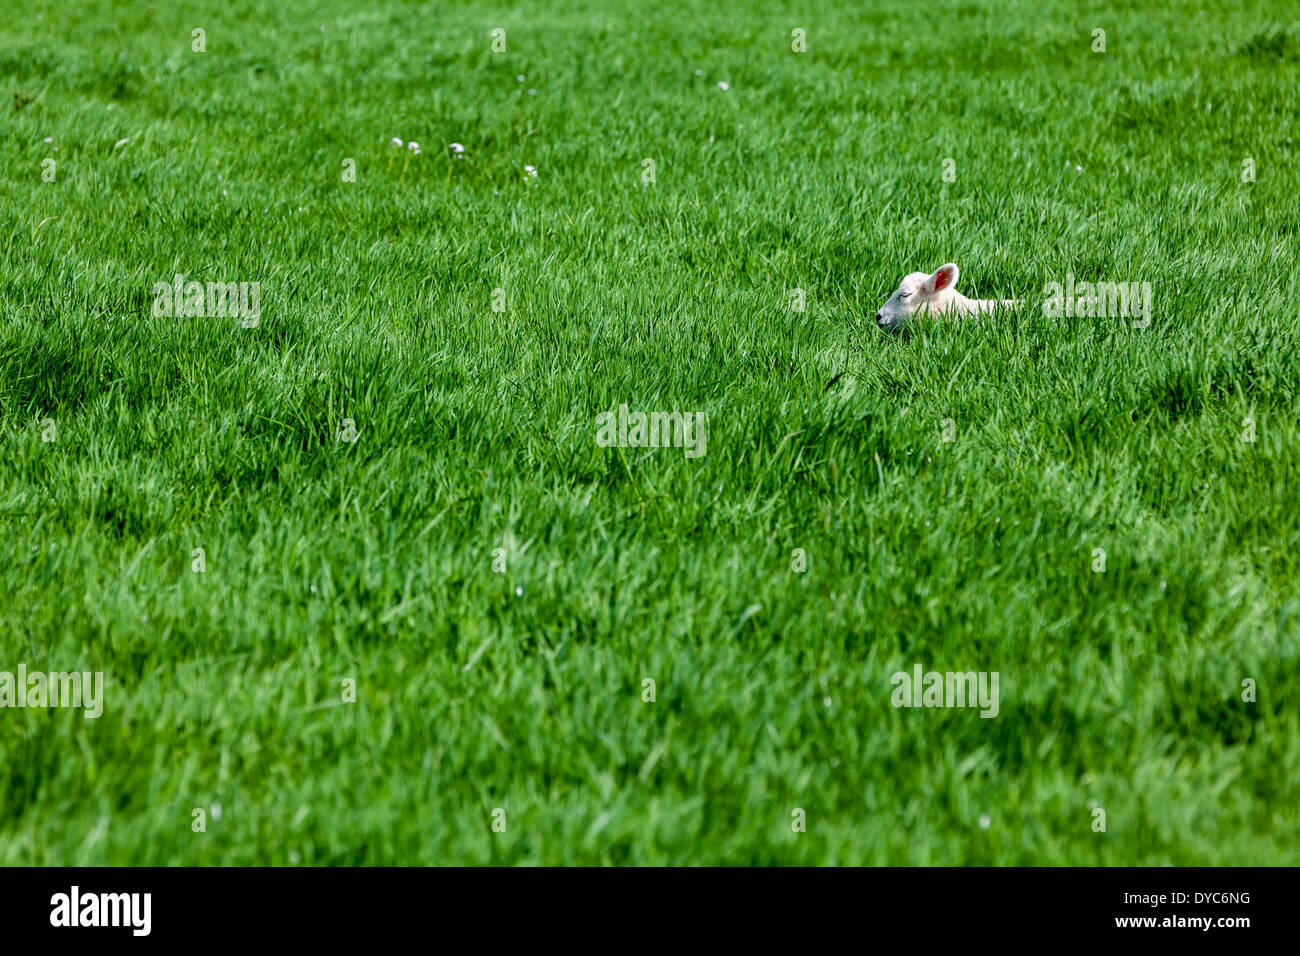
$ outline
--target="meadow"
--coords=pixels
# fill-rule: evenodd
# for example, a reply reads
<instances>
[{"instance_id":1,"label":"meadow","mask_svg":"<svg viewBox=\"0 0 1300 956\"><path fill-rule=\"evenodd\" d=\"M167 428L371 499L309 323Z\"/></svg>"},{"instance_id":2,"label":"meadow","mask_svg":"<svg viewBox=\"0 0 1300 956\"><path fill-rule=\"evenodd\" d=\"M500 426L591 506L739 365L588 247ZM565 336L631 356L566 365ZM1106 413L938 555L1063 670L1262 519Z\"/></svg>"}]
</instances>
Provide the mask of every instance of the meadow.
<instances>
[{"instance_id":1,"label":"meadow","mask_svg":"<svg viewBox=\"0 0 1300 956\"><path fill-rule=\"evenodd\" d=\"M1300 3L1287 2L1084 3L1038 0L719 5L691 0L516 2L0 3L0 671L103 672L103 709L0 706L0 865L422 864L1241 865L1300 860L1300 352L1296 274L1300 234ZM903 275L957 262L967 296L1024 299L1022 310L884 333L872 318ZM1151 283L1152 321L1045 315L1044 287L1065 280ZM894 707L892 674L925 671L998 673L997 716L966 707ZM598 442L597 420L619 408L706 416L707 452ZM259 284L258 316L158 314L156 286L181 281Z\"/></svg>"}]
</instances>

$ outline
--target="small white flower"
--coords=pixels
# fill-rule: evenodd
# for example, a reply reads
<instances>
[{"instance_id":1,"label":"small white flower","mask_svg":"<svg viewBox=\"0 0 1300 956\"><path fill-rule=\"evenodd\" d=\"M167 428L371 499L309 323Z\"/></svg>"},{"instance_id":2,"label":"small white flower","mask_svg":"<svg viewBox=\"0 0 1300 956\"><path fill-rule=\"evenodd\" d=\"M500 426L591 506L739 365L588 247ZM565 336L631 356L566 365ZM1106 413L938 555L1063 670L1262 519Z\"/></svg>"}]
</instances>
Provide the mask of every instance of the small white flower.
<instances>
[{"instance_id":1,"label":"small white flower","mask_svg":"<svg viewBox=\"0 0 1300 956\"><path fill-rule=\"evenodd\" d=\"M521 83L525 81L525 76L521 74L522 75L517 75L517 81Z\"/></svg>"},{"instance_id":2,"label":"small white flower","mask_svg":"<svg viewBox=\"0 0 1300 956\"><path fill-rule=\"evenodd\" d=\"M418 143L412 140L408 145L408 147L414 155L418 155L420 152L420 148Z\"/></svg>"},{"instance_id":3,"label":"small white flower","mask_svg":"<svg viewBox=\"0 0 1300 956\"><path fill-rule=\"evenodd\" d=\"M538 94L538 90L534 88L527 90L529 96L534 96Z\"/></svg>"},{"instance_id":4,"label":"small white flower","mask_svg":"<svg viewBox=\"0 0 1300 956\"><path fill-rule=\"evenodd\" d=\"M1080 165L1076 165L1075 168L1076 172L1081 173L1082 173L1083 169Z\"/></svg>"},{"instance_id":5,"label":"small white flower","mask_svg":"<svg viewBox=\"0 0 1300 956\"><path fill-rule=\"evenodd\" d=\"M718 86L719 89L725 92L725 91L729 90L729 84L725 81L719 81Z\"/></svg>"},{"instance_id":6,"label":"small white flower","mask_svg":"<svg viewBox=\"0 0 1300 956\"><path fill-rule=\"evenodd\" d=\"M460 154L465 152L465 148L462 144L456 143L451 143L449 147L453 153Z\"/></svg>"},{"instance_id":7,"label":"small white flower","mask_svg":"<svg viewBox=\"0 0 1300 956\"><path fill-rule=\"evenodd\" d=\"M395 148L400 148L404 145L400 138L394 137L391 141L391 145Z\"/></svg>"},{"instance_id":8,"label":"small white flower","mask_svg":"<svg viewBox=\"0 0 1300 956\"><path fill-rule=\"evenodd\" d=\"M524 168L526 176L526 178L536 178L538 174L536 168L530 165L526 165Z\"/></svg>"},{"instance_id":9,"label":"small white flower","mask_svg":"<svg viewBox=\"0 0 1300 956\"><path fill-rule=\"evenodd\" d=\"M45 143L52 143L53 141L52 137L46 137L44 140Z\"/></svg>"},{"instance_id":10,"label":"small white flower","mask_svg":"<svg viewBox=\"0 0 1300 956\"><path fill-rule=\"evenodd\" d=\"M517 597L522 597L524 592L523 587L516 587L516 593Z\"/></svg>"},{"instance_id":11,"label":"small white flower","mask_svg":"<svg viewBox=\"0 0 1300 956\"><path fill-rule=\"evenodd\" d=\"M985 814L980 816L979 821L979 827L984 830L988 830L991 824L991 819L989 815Z\"/></svg>"},{"instance_id":12,"label":"small white flower","mask_svg":"<svg viewBox=\"0 0 1300 956\"><path fill-rule=\"evenodd\" d=\"M704 75L704 71L701 69L694 69L694 75L698 77L702 77Z\"/></svg>"}]
</instances>

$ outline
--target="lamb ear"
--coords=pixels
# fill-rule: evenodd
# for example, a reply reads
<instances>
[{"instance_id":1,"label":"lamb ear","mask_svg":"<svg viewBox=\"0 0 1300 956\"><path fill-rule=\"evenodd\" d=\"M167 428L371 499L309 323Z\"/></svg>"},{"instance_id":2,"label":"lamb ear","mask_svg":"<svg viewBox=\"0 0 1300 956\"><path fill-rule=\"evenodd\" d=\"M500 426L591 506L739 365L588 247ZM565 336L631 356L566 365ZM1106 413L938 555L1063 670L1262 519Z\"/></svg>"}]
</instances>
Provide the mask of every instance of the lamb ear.
<instances>
[{"instance_id":1,"label":"lamb ear","mask_svg":"<svg viewBox=\"0 0 1300 956\"><path fill-rule=\"evenodd\" d=\"M925 281L925 290L929 295L955 286L959 273L958 267L951 262L942 266Z\"/></svg>"}]
</instances>

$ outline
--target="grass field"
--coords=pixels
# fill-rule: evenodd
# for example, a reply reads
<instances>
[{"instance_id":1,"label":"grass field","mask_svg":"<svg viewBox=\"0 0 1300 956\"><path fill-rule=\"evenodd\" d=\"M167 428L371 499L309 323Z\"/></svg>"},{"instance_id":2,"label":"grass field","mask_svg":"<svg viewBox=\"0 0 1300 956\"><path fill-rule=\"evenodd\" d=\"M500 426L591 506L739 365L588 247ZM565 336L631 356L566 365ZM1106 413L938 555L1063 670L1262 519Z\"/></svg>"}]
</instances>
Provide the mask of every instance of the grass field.
<instances>
[{"instance_id":1,"label":"grass field","mask_svg":"<svg viewBox=\"0 0 1300 956\"><path fill-rule=\"evenodd\" d=\"M103 716L71 708L0 708L0 864L1288 864L1300 856L1300 350L1296 274L1300 235L1300 4L1007 2L754 4L587 2L544 4L1 2L0 62L0 670L104 672ZM1027 300L1022 311L887 334L872 319L903 275L954 261L966 295ZM620 407L707 414L707 452L599 445L597 417ZM1151 283L1152 320L1044 316L1044 287L1076 280ZM998 672L1000 709L893 707L893 673ZM155 284L187 281L260 283L260 318L156 316Z\"/></svg>"}]
</instances>

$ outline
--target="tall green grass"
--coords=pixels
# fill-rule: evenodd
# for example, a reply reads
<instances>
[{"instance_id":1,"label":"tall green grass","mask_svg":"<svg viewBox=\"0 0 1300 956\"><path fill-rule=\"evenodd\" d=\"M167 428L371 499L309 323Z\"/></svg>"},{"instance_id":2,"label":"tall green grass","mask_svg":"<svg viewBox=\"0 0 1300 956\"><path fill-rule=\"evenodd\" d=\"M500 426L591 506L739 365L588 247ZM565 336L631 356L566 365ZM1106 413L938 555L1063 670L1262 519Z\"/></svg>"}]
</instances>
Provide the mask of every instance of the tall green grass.
<instances>
[{"instance_id":1,"label":"tall green grass","mask_svg":"<svg viewBox=\"0 0 1300 956\"><path fill-rule=\"evenodd\" d=\"M6 4L0 71L0 670L104 671L105 713L0 708L0 864L77 864L1246 864L1295 863L1300 845L1300 620L1296 161L1300 20L1296 4L983 2L836 4L442 4L249 1L192 8L136 2ZM965 294L1028 301L1012 315L883 334L870 319L904 273L958 262ZM1070 274L1090 280L1152 282L1153 323L1043 317L1042 288ZM708 451L598 447L595 419L619 406L708 413ZM152 288L174 277L262 283L260 326L223 318L154 318ZM893 672L998 671L1000 713L892 707ZM792 29L807 30L808 53L791 52Z\"/></svg>"}]
</instances>

